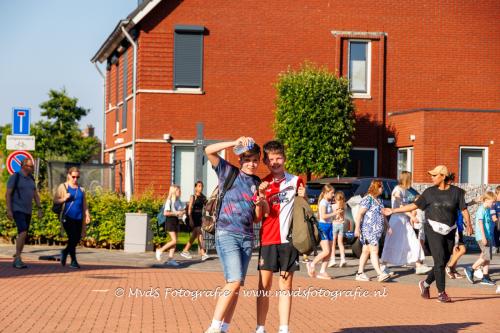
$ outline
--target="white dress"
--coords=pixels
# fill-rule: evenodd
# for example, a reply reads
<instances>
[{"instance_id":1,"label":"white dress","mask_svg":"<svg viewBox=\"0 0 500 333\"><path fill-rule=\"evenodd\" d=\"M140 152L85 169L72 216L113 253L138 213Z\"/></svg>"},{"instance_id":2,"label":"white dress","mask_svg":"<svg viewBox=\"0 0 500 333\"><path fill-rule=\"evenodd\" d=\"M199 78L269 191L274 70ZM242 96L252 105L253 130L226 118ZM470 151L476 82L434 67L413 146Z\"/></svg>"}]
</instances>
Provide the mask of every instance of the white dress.
<instances>
[{"instance_id":1,"label":"white dress","mask_svg":"<svg viewBox=\"0 0 500 333\"><path fill-rule=\"evenodd\" d=\"M425 260L425 254L410 222L409 216L403 213L392 214L389 223L392 230L392 235L386 234L382 256L381 260L386 263L399 266L413 263ZM393 209L409 203L408 197L410 193L400 186L396 186L392 193L392 198L391 203Z\"/></svg>"}]
</instances>

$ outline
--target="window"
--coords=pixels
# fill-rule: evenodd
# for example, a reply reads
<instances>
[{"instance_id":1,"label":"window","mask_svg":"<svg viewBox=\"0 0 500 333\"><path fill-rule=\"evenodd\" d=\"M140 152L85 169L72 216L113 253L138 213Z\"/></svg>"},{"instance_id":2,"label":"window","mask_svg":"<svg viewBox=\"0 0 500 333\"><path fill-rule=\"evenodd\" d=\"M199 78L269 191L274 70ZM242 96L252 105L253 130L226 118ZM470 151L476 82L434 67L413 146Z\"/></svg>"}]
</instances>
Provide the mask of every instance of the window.
<instances>
[{"instance_id":1,"label":"window","mask_svg":"<svg viewBox=\"0 0 500 333\"><path fill-rule=\"evenodd\" d=\"M479 184L487 184L488 178L488 152L487 148L477 147L460 147L460 183Z\"/></svg>"},{"instance_id":2,"label":"window","mask_svg":"<svg viewBox=\"0 0 500 333\"><path fill-rule=\"evenodd\" d=\"M122 116L122 130L127 128L127 112L128 108L127 97L127 90L128 82L127 84L128 76L128 51L125 51L122 57L123 57L123 95Z\"/></svg>"},{"instance_id":3,"label":"window","mask_svg":"<svg viewBox=\"0 0 500 333\"><path fill-rule=\"evenodd\" d=\"M174 89L184 88L193 89L202 89L203 43L203 37L204 27L200 26L195 26L179 25L175 27L174 42Z\"/></svg>"},{"instance_id":4,"label":"window","mask_svg":"<svg viewBox=\"0 0 500 333\"><path fill-rule=\"evenodd\" d=\"M348 165L347 176L356 177L365 177L363 176L376 177L377 175L377 149L373 148L353 148L350 153L350 164Z\"/></svg>"},{"instance_id":5,"label":"window","mask_svg":"<svg viewBox=\"0 0 500 333\"><path fill-rule=\"evenodd\" d=\"M398 149L397 160L397 172L398 178L402 171L408 171L413 173L413 148L409 147L410 148L402 148Z\"/></svg>"},{"instance_id":6,"label":"window","mask_svg":"<svg viewBox=\"0 0 500 333\"><path fill-rule=\"evenodd\" d=\"M115 69L115 86L116 84L115 91L115 108L116 106L115 113L115 134L119 132L119 115L118 100L119 92L118 94L119 88L119 64L117 61Z\"/></svg>"},{"instance_id":7,"label":"window","mask_svg":"<svg viewBox=\"0 0 500 333\"><path fill-rule=\"evenodd\" d=\"M351 92L353 93L353 97L370 97L370 83L371 61L371 44L369 41L351 40L349 42L349 49L348 53L349 57L348 70L348 77L349 79Z\"/></svg>"}]
</instances>

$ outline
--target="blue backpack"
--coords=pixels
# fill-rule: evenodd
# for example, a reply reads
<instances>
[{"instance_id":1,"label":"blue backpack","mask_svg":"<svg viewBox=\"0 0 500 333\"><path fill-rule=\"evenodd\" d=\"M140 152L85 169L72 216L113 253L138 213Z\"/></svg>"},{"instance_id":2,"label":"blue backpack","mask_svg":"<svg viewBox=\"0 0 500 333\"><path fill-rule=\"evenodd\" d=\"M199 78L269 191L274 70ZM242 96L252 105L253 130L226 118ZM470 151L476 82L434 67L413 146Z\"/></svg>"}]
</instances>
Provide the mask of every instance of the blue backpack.
<instances>
[{"instance_id":1,"label":"blue backpack","mask_svg":"<svg viewBox=\"0 0 500 333\"><path fill-rule=\"evenodd\" d=\"M160 209L160 210L157 215L157 220L159 225L161 225L165 224L166 220L166 216L164 214L165 204L163 204Z\"/></svg>"}]
</instances>

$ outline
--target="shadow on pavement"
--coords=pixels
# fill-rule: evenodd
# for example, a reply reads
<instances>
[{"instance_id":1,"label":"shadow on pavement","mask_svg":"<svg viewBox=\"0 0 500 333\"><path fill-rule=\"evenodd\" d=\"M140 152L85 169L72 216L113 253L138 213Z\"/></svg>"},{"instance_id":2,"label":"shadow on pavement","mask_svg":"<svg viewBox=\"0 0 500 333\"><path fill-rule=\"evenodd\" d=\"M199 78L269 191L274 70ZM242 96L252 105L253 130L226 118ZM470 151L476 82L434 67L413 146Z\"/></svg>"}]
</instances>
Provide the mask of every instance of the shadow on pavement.
<instances>
[{"instance_id":1,"label":"shadow on pavement","mask_svg":"<svg viewBox=\"0 0 500 333\"><path fill-rule=\"evenodd\" d=\"M464 323L451 323L435 325L407 325L393 326L371 327L358 327L346 328L333 332L340 333L352 333L356 332L371 333L391 333L402 332L409 333L432 332L442 332L453 333L462 331L462 330L473 326L483 324L479 322L466 322Z\"/></svg>"},{"instance_id":2,"label":"shadow on pavement","mask_svg":"<svg viewBox=\"0 0 500 333\"><path fill-rule=\"evenodd\" d=\"M85 277L92 278L106 279L115 278L122 278L120 277L115 277L111 271L117 270L146 269L141 267L122 266L99 264L82 264L80 269L69 268L69 262L65 267L61 266L59 262L54 261L50 262L41 262L26 260L25 262L28 268L21 269L17 269L12 266L12 260L0 258L0 279L14 277L19 278L37 275L58 274L70 274L91 272L95 270L105 270L110 271L110 274L104 275L103 274L89 275Z\"/></svg>"}]
</instances>

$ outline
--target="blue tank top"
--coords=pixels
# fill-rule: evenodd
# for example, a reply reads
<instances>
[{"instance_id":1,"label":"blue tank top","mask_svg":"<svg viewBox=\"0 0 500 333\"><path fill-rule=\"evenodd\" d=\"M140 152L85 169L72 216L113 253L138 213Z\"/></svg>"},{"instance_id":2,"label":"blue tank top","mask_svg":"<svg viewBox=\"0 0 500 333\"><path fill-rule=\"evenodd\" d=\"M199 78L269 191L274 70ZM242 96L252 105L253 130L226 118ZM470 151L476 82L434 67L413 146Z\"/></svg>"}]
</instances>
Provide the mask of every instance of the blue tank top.
<instances>
[{"instance_id":1,"label":"blue tank top","mask_svg":"<svg viewBox=\"0 0 500 333\"><path fill-rule=\"evenodd\" d=\"M66 202L64 212L64 216L68 217L75 220L82 220L83 212L83 200L84 194L80 187L76 188L72 188L68 186L67 190L71 197Z\"/></svg>"}]
</instances>

